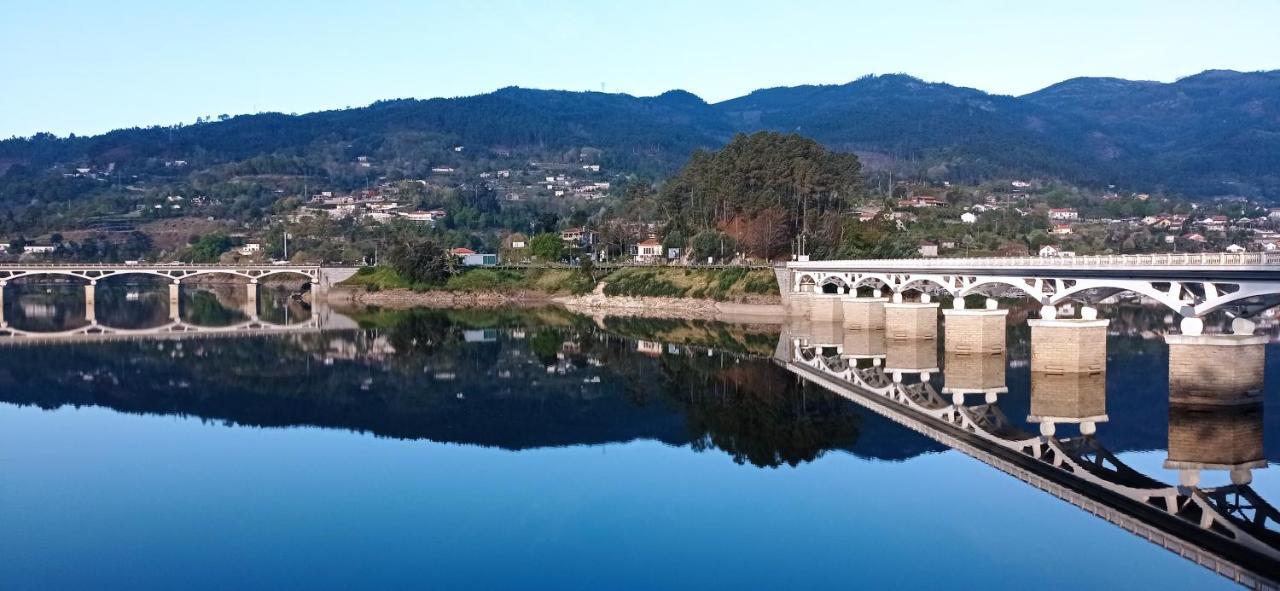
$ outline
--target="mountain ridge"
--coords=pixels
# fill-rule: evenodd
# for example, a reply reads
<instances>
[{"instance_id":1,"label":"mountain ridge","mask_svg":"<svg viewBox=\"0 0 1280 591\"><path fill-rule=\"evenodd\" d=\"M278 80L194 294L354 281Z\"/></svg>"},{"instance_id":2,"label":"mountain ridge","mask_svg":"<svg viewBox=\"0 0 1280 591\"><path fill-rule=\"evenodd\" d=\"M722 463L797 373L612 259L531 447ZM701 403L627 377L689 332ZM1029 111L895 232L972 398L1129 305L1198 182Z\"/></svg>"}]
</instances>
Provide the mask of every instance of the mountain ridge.
<instances>
[{"instance_id":1,"label":"mountain ridge","mask_svg":"<svg viewBox=\"0 0 1280 591\"><path fill-rule=\"evenodd\" d=\"M131 171L155 159L185 159L204 167L255 158L340 159L354 152L436 161L492 152L551 155L568 150L597 150L606 166L657 177L669 175L696 150L719 148L735 134L763 130L801 133L836 149L881 155L880 164L904 176L970 182L1015 176L1056 178L1080 184L1107 185L1204 197L1234 194L1280 200L1280 70L1251 72L1208 70L1167 83L1106 77L1075 77L1020 96L1002 95L901 74L868 75L845 83L764 88L713 104L688 91L675 89L653 96L508 87L467 97L381 100L367 106L294 115L260 113L189 125L126 128L96 135L59 137L46 134L0 140L0 168L44 169L113 163ZM474 146L471 153L460 157L447 152L454 145Z\"/></svg>"}]
</instances>

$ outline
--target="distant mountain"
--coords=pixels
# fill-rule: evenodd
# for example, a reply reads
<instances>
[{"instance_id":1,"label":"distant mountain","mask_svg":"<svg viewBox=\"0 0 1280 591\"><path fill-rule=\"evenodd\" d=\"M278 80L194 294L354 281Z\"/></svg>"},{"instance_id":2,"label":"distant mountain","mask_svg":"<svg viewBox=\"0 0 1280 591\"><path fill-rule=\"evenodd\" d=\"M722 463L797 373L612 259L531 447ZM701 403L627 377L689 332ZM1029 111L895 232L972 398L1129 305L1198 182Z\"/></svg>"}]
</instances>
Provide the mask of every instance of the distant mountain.
<instances>
[{"instance_id":1,"label":"distant mountain","mask_svg":"<svg viewBox=\"0 0 1280 591\"><path fill-rule=\"evenodd\" d=\"M343 161L355 154L434 160L489 157L495 154L556 154L568 150L589 150L609 167L661 176L676 170L694 149L719 147L736 133L766 129L803 133L837 149L858 151L871 169L890 167L904 174L963 181L1015 176L1053 177L1079 183L1176 192L1201 197L1232 194L1280 198L1280 71L1260 72L1208 71L1170 83L1131 81L1112 78L1075 78L1017 98L897 75L869 76L846 84L771 88L712 105L679 89L654 97L509 88L478 96L447 99L381 101L367 107L298 115L258 114L187 126L120 130L93 137L56 138L49 135L0 141L0 171L21 163L25 172L57 165L115 164L127 170L165 158L191 160L193 170L249 159L280 158ZM447 154L454 144L469 146L466 155Z\"/></svg>"}]
</instances>

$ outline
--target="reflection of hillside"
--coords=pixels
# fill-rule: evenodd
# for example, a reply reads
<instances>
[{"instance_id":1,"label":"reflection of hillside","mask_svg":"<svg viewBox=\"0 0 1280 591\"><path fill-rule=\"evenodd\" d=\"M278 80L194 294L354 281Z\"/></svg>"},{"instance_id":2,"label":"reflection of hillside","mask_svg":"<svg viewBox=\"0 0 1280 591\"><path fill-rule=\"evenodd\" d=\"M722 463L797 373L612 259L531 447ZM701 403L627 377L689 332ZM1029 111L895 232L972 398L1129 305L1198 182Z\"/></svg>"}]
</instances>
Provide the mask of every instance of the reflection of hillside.
<instances>
[{"instance_id":1,"label":"reflection of hillside","mask_svg":"<svg viewBox=\"0 0 1280 591\"><path fill-rule=\"evenodd\" d=\"M254 426L310 425L367 432L381 436L498 446L512 449L647 439L724 450L738 460L760 465L796 464L836 448L870 458L903 459L942 447L830 396L825 390L799 385L773 366L754 358L758 340L776 344L776 332L708 322L605 319L602 323L553 308L492 311L367 311L358 317L363 330L224 341L117 343L37 349L13 348L0 359L0 400L45 406L95 404L127 412L187 415ZM1113 362L1106 377L1110 420L1097 434L1114 451L1164 449L1167 438L1168 399L1165 385L1151 376L1167 376L1167 350L1162 341L1112 335L1108 348L1125 352L1123 362ZM1012 324L1006 333L1010 364L1004 376L1010 390L998 399L1003 412L1028 428L1030 372L1018 363L1018 351L1029 351L1027 327ZM229 311L210 293L208 322ZM1278 458L1275 441L1268 440L1268 458ZM946 382L941 371L932 377L939 389ZM1275 427L1277 413L1266 413L1267 424Z\"/></svg>"},{"instance_id":2,"label":"reflection of hillside","mask_svg":"<svg viewBox=\"0 0 1280 591\"><path fill-rule=\"evenodd\" d=\"M797 464L854 441L858 420L847 405L837 406L833 397L796 392L796 385L766 361L743 360L720 353L642 354L636 342L602 330L583 318L552 316L550 324L537 324L527 316L493 315L488 329L483 315L412 311L378 316L369 330L228 341L116 343L36 349L17 348L0 361L0 400L44 407L99 405L123 412L186 415L236 424L266 427L307 425L367 432L380 436L485 445L513 449L649 439L726 450L737 459L763 465Z\"/></svg>"}]
</instances>

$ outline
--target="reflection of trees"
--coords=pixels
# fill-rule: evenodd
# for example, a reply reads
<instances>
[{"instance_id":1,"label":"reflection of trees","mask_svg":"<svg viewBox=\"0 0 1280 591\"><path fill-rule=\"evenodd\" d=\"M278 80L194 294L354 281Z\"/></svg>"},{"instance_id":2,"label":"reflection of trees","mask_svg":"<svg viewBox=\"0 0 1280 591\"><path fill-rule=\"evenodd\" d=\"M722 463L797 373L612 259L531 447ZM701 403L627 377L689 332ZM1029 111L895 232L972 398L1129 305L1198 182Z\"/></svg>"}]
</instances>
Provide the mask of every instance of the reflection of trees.
<instances>
[{"instance_id":1,"label":"reflection of trees","mask_svg":"<svg viewBox=\"0 0 1280 591\"><path fill-rule=\"evenodd\" d=\"M193 290L184 294L186 299L183 316L190 323L203 326L224 326L246 321L247 317L242 311L227 308L221 303L216 295L207 291L199 290Z\"/></svg>"},{"instance_id":2,"label":"reflection of trees","mask_svg":"<svg viewBox=\"0 0 1280 591\"><path fill-rule=\"evenodd\" d=\"M100 283L96 292L96 313L100 323L109 326L120 328L140 328L160 326L169 322L167 296L166 286L151 284L129 287L117 285L105 287ZM131 301L128 296L130 292L137 294L137 299Z\"/></svg>"},{"instance_id":3,"label":"reflection of trees","mask_svg":"<svg viewBox=\"0 0 1280 591\"><path fill-rule=\"evenodd\" d=\"M826 450L852 446L858 438L859 415L851 404L826 390L797 382L782 369L766 362L733 363L727 367L706 366L709 358L714 364L717 359L698 356L677 359L664 365L667 397L686 415L686 422L695 449L717 448L729 453L737 463L749 462L757 466L776 467L785 464L793 466L819 458Z\"/></svg>"},{"instance_id":4,"label":"reflection of trees","mask_svg":"<svg viewBox=\"0 0 1280 591\"><path fill-rule=\"evenodd\" d=\"M294 324L306 321L310 316L311 312L309 306L299 298L294 298L294 293L280 287L268 287L264 286L259 293L260 318L264 321L279 324Z\"/></svg>"},{"instance_id":5,"label":"reflection of trees","mask_svg":"<svg viewBox=\"0 0 1280 591\"><path fill-rule=\"evenodd\" d=\"M271 426L312 425L366 431L385 436L491 445L514 449L646 439L703 449L723 449L739 462L763 466L795 465L818 458L825 450L853 444L859 429L854 407L820 390L803 388L767 360L740 360L727 354L666 354L656 357L636 352L636 341L602 330L588 319L542 311L500 312L408 310L370 312L359 319L364 330L261 338L130 342L13 349L0 363L0 400L52 408L68 404L100 405L126 412L188 415L246 425ZM194 292L187 313L208 322L229 317L213 293ZM468 341L465 331L482 328L516 328L528 338L503 329ZM557 371L548 373L543 357L555 360Z\"/></svg>"}]
</instances>

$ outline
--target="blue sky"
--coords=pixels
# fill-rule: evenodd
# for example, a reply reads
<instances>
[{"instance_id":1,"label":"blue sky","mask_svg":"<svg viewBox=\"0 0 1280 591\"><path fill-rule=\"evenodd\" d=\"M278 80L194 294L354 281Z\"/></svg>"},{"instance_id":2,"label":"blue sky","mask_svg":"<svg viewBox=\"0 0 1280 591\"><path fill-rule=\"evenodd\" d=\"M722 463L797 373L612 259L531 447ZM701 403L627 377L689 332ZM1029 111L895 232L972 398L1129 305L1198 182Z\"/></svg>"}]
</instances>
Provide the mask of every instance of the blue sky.
<instances>
[{"instance_id":1,"label":"blue sky","mask_svg":"<svg viewBox=\"0 0 1280 591\"><path fill-rule=\"evenodd\" d=\"M363 105L381 98L455 96L481 93L509 85L650 95L680 87L715 102L762 87L848 81L865 74L901 72L999 93L1021 94L1073 76L1112 76L1168 81L1209 68L1280 69L1280 1L1262 0L1224 2L1080 0L1072 2L957 2L902 0L892 2L630 1L464 2L317 1L306 3L229 0L203 3L134 1L90 2L1 0L0 19L0 138L43 131L94 133L124 126L192 122L197 116L267 111L300 112Z\"/></svg>"}]
</instances>

